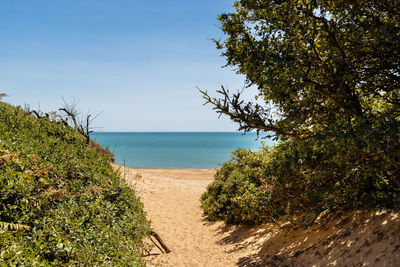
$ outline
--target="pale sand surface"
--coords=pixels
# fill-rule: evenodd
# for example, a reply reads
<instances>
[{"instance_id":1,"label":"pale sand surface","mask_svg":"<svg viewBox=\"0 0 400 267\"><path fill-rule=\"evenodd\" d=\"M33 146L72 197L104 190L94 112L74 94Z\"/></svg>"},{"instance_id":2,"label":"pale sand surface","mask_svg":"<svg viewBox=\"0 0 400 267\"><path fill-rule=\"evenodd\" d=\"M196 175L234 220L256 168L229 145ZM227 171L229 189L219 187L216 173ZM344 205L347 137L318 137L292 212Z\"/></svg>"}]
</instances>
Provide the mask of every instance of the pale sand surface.
<instances>
[{"instance_id":1,"label":"pale sand surface","mask_svg":"<svg viewBox=\"0 0 400 267\"><path fill-rule=\"evenodd\" d=\"M221 222L208 222L201 211L199 198L211 181L216 170L188 170L170 169L166 170L150 169L135 170L127 168L123 172L120 165L114 166L121 171L128 184L136 189L144 205L148 217L152 223L152 227L163 239L172 252L168 254L162 254L156 247L150 252L155 255L145 257L148 266L306 266L399 266L400 258L400 216L399 212L357 211L340 214L321 214L313 226L309 228L281 229L275 225L269 224L253 227L247 226L227 226ZM136 175L141 174L141 179Z\"/></svg>"},{"instance_id":2,"label":"pale sand surface","mask_svg":"<svg viewBox=\"0 0 400 267\"><path fill-rule=\"evenodd\" d=\"M187 169L183 170L173 169L164 170L152 169L127 169L126 179L130 184L134 183L140 197L144 203L145 209L151 221L153 229L160 235L166 244L173 251L168 254L161 254L157 247L151 252L159 255L145 257L148 266L234 266L237 259L228 252L234 247L229 244L220 244L219 241L224 237L224 233L217 230L224 224L222 223L209 223L203 216L199 200L202 193L206 190L206 186L212 181L215 170L206 169L202 170L197 169L193 170ZM142 177L137 179L139 173Z\"/></svg>"}]
</instances>

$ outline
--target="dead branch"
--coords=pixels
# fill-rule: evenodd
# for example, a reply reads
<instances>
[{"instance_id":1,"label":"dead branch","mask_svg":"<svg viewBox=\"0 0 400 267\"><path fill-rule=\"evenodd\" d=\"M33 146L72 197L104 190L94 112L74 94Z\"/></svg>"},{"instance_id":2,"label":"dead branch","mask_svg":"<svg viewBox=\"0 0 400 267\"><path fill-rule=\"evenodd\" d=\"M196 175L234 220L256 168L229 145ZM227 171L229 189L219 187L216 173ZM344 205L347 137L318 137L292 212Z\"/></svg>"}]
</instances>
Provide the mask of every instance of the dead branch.
<instances>
[{"instance_id":1,"label":"dead branch","mask_svg":"<svg viewBox=\"0 0 400 267\"><path fill-rule=\"evenodd\" d=\"M86 125L82 125L84 124L78 122L77 116L77 112L75 111L74 106L67 106L58 110L63 111L67 114L67 119L68 121L68 118L72 119L75 129L85 137L87 145L88 144L90 143L90 133L92 132L89 127L91 120L90 121L91 114L87 115L86 120Z\"/></svg>"},{"instance_id":2,"label":"dead branch","mask_svg":"<svg viewBox=\"0 0 400 267\"><path fill-rule=\"evenodd\" d=\"M31 228L30 226L21 224L14 223L2 222L0 220L0 229L13 231L17 231L30 230Z\"/></svg>"},{"instance_id":3,"label":"dead branch","mask_svg":"<svg viewBox=\"0 0 400 267\"><path fill-rule=\"evenodd\" d=\"M162 248L158 245L156 241L153 240L151 236L149 238L152 243L164 254L165 253Z\"/></svg>"},{"instance_id":4,"label":"dead branch","mask_svg":"<svg viewBox=\"0 0 400 267\"><path fill-rule=\"evenodd\" d=\"M66 113L67 113L68 117L71 118L74 124L74 127L78 129L79 128L78 125L79 125L77 121L76 114L70 110L66 108L61 108L58 110L63 111Z\"/></svg>"},{"instance_id":5,"label":"dead branch","mask_svg":"<svg viewBox=\"0 0 400 267\"><path fill-rule=\"evenodd\" d=\"M28 114L28 115L33 114L39 119L42 118L42 117L39 112L35 110L31 110Z\"/></svg>"},{"instance_id":6,"label":"dead branch","mask_svg":"<svg viewBox=\"0 0 400 267\"><path fill-rule=\"evenodd\" d=\"M163 252L161 253L165 253L167 254L171 252L171 251L166 245L161 238L156 232L152 231L150 231L150 236L153 236L158 242L163 249L163 251L156 243L156 246ZM151 238L149 239L151 239L153 243L155 243Z\"/></svg>"}]
</instances>

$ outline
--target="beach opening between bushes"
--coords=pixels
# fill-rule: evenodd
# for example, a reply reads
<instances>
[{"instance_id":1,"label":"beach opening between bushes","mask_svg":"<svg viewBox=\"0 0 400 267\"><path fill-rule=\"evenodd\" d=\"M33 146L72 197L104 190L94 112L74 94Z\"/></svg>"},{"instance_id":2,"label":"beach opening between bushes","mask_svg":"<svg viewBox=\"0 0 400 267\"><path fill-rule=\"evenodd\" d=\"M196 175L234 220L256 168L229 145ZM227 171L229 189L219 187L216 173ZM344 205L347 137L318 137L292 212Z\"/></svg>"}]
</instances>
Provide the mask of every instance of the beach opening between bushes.
<instances>
[{"instance_id":1,"label":"beach opening between bushes","mask_svg":"<svg viewBox=\"0 0 400 267\"><path fill-rule=\"evenodd\" d=\"M283 264L296 264L306 266L334 266L339 262L356 266L366 263L378 263L387 266L395 266L400 259L399 247L400 217L397 212L381 211L364 211L360 210L342 214L321 215L312 227L308 228L282 229L273 224L266 224L255 226L230 226L221 221L211 222L205 217L200 206L200 196L205 191L208 184L213 181L216 169L131 169L114 164L128 184L135 189L143 202L147 216L151 221L152 227L172 251L164 255L156 246L145 258L148 266L279 266Z\"/></svg>"}]
</instances>

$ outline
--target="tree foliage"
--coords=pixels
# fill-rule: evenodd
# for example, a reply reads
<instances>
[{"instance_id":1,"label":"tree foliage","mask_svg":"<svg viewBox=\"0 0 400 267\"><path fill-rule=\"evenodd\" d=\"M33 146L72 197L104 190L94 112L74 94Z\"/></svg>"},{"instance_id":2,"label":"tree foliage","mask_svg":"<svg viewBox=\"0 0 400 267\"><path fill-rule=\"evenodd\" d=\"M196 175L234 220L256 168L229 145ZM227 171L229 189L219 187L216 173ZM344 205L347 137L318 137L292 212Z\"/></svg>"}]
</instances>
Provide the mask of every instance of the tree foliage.
<instances>
[{"instance_id":1,"label":"tree foliage","mask_svg":"<svg viewBox=\"0 0 400 267\"><path fill-rule=\"evenodd\" d=\"M244 130L272 131L281 137L309 138L319 134L335 135L336 125L340 124L352 130L352 119L364 118L372 121L378 116L398 117L400 110L400 63L400 2L396 0L372 1L349 0L341 1L330 1L302 0L292 1L270 0L241 0L234 3L236 12L219 16L223 32L228 36L224 41L216 41L217 47L223 50L222 54L227 60L227 65L237 67L237 72L246 76L248 85L254 85L259 89L259 97L265 101L265 106L241 102L239 93L231 95L225 90L220 91L222 99L211 98L205 93L206 100L213 104L218 112L228 115L242 124Z\"/></svg>"},{"instance_id":2,"label":"tree foliage","mask_svg":"<svg viewBox=\"0 0 400 267\"><path fill-rule=\"evenodd\" d=\"M400 170L400 2L396 0L371 1L351 0L336 1L324 0L239 0L234 3L235 12L219 15L222 30L226 35L225 40L214 40L227 61L227 66L235 67L237 73L245 75L247 85L258 88L257 101L244 102L241 92L232 93L222 87L219 98L211 97L203 90L203 96L218 113L226 115L240 124L239 129L245 131L272 132L279 138L280 143L262 167L264 171L259 181L267 186L270 199L277 206L270 210L283 211L268 214L298 214L302 212L330 208L348 208L364 205L376 207L399 208ZM238 168L233 168L228 177Z\"/></svg>"}]
</instances>

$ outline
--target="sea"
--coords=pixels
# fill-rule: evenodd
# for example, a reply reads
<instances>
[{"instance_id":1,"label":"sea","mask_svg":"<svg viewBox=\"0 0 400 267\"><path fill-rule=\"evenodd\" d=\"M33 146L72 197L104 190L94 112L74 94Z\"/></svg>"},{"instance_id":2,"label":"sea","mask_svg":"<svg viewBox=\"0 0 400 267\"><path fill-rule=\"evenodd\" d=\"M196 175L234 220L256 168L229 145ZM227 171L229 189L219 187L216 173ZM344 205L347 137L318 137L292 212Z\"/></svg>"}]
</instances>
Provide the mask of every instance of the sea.
<instances>
[{"instance_id":1,"label":"sea","mask_svg":"<svg viewBox=\"0 0 400 267\"><path fill-rule=\"evenodd\" d=\"M200 169L219 168L221 164L231 158L231 153L238 148L242 148L256 150L261 146L261 142L272 145L272 141L268 139L257 138L257 134L252 132L244 134L239 132L96 132L91 135L94 140L110 150L115 156L116 163L132 168L145 169L145 168L158 169L170 169L174 168L185 169Z\"/></svg>"}]
</instances>

